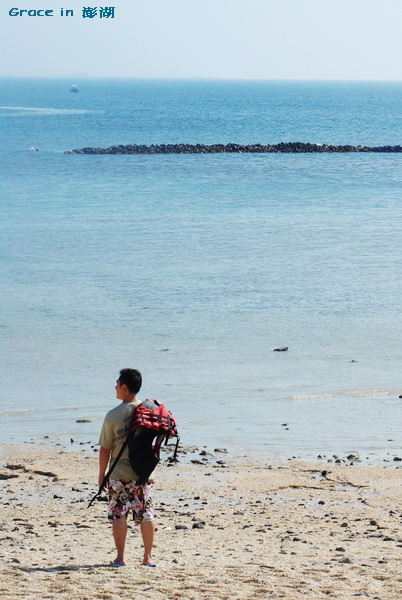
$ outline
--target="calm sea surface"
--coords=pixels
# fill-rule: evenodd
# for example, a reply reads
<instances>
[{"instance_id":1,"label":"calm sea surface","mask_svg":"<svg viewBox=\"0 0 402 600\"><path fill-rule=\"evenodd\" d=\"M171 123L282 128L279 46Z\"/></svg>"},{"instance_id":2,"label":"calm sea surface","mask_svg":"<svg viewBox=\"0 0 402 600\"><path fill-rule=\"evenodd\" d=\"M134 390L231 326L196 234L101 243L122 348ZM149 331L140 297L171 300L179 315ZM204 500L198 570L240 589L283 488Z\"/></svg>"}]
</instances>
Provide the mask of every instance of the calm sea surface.
<instances>
[{"instance_id":1,"label":"calm sea surface","mask_svg":"<svg viewBox=\"0 0 402 600\"><path fill-rule=\"evenodd\" d=\"M184 444L223 446L235 451L302 457L353 451L391 457L402 454L402 242L402 156L397 154L92 156L66 155L63 151L81 147L136 143L273 143L295 141L335 144L375 145L402 144L402 83L351 83L63 80L0 80L1 239L2 376L0 406L1 442L75 439L96 442L104 413L115 405L114 386L120 367L133 366L144 372L143 394L163 400L177 416ZM68 92L72 82L79 84L79 94ZM279 346L289 346L288 352L272 352Z\"/></svg>"}]
</instances>

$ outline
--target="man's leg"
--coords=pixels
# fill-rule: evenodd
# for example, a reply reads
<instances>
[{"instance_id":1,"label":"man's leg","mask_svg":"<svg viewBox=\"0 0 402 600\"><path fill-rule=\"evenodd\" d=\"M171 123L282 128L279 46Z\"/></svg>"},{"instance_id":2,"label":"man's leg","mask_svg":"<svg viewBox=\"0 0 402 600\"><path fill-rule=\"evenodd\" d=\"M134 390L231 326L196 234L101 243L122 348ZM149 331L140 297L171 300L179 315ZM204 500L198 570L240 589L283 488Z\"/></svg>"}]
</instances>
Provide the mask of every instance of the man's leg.
<instances>
[{"instance_id":1,"label":"man's leg","mask_svg":"<svg viewBox=\"0 0 402 600\"><path fill-rule=\"evenodd\" d=\"M113 562L121 564L125 564L125 560L124 555L126 538L127 534L127 515L119 518L115 518L113 521L113 535L117 553L116 559Z\"/></svg>"},{"instance_id":2,"label":"man's leg","mask_svg":"<svg viewBox=\"0 0 402 600\"><path fill-rule=\"evenodd\" d=\"M140 527L143 541L144 549L144 556L142 564L145 565L152 564L152 551L154 538L155 528L155 524L154 520L145 520L140 523Z\"/></svg>"}]
</instances>

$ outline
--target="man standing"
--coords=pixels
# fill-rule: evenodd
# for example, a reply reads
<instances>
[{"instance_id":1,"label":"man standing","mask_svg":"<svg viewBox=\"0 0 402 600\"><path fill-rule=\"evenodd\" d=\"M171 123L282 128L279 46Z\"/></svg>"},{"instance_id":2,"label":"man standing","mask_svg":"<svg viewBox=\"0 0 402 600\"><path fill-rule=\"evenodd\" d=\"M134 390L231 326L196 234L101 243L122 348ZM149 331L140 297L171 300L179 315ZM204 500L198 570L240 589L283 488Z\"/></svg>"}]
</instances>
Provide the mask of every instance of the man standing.
<instances>
[{"instance_id":1,"label":"man standing","mask_svg":"<svg viewBox=\"0 0 402 600\"><path fill-rule=\"evenodd\" d=\"M132 511L134 520L140 527L144 548L144 553L142 565L152 567L157 566L152 561L152 552L155 528L152 500L152 481L142 485L136 483L138 477L131 467L128 456L128 448L126 447L121 457L113 470L109 484L108 520L112 523L114 542L116 547L117 557L109 564L116 567L125 566L125 546L127 531L127 516ZM100 448L99 461L99 485L102 484L108 466L116 457L129 432L135 408L142 402L136 397L142 386L142 375L137 369L127 369L120 370L120 375L116 383L116 398L123 402L107 413L103 425L99 441Z\"/></svg>"}]
</instances>

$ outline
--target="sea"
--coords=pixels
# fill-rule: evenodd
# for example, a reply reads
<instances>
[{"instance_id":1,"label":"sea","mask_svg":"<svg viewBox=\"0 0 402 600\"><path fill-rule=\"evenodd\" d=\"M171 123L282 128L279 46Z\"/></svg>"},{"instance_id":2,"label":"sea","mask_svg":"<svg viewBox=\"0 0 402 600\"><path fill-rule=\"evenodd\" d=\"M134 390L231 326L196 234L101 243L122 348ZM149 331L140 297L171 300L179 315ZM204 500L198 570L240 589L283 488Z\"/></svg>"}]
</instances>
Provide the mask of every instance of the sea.
<instances>
[{"instance_id":1,"label":"sea","mask_svg":"<svg viewBox=\"0 0 402 600\"><path fill-rule=\"evenodd\" d=\"M402 82L364 82L60 79L9 79L0 79L1 243L1 354L0 443L69 444L96 444L105 413L117 404L114 388L121 367L135 367L143 373L142 397L158 398L171 409L178 421L183 446L226 448L232 455L311 459L359 453L361 460L395 466L402 455L402 154L370 154L71 155L64 152L81 147L105 147L121 144L273 144L284 142L379 146L402 144ZM72 83L80 92L70 93Z\"/></svg>"}]
</instances>

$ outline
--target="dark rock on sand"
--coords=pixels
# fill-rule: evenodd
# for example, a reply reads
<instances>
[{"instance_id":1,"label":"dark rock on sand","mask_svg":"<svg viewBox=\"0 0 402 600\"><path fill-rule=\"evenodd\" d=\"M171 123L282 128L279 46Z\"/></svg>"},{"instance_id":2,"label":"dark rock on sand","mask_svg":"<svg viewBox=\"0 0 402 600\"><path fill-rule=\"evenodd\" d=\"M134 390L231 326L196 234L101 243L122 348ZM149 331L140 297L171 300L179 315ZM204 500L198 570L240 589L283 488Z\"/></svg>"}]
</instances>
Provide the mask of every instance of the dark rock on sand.
<instances>
[{"instance_id":1,"label":"dark rock on sand","mask_svg":"<svg viewBox=\"0 0 402 600\"><path fill-rule=\"evenodd\" d=\"M14 478L18 478L19 476L18 474L14 474L2 473L0 475L0 480L5 480Z\"/></svg>"},{"instance_id":2,"label":"dark rock on sand","mask_svg":"<svg viewBox=\"0 0 402 600\"><path fill-rule=\"evenodd\" d=\"M360 461L360 456L357 454L352 453L347 456L347 459L350 461Z\"/></svg>"}]
</instances>

